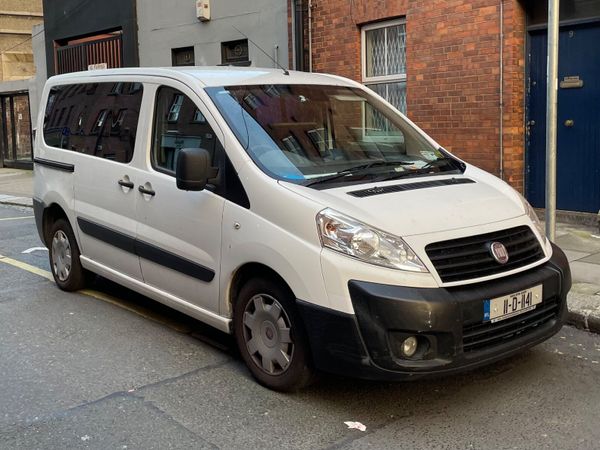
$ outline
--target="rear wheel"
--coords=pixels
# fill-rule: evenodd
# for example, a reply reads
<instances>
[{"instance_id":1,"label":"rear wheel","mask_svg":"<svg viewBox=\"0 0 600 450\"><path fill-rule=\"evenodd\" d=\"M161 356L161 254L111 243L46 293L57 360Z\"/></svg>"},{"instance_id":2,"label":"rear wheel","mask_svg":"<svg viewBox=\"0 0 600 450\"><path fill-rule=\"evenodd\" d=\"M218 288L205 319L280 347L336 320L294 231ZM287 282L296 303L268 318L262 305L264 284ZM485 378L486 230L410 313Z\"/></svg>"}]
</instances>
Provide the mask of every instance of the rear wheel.
<instances>
[{"instance_id":1,"label":"rear wheel","mask_svg":"<svg viewBox=\"0 0 600 450\"><path fill-rule=\"evenodd\" d=\"M86 272L81 265L80 260L80 253L72 228L66 219L60 218L53 223L50 232L49 255L51 270L55 281L59 288L66 291L73 291L81 289L86 285Z\"/></svg>"},{"instance_id":2,"label":"rear wheel","mask_svg":"<svg viewBox=\"0 0 600 450\"><path fill-rule=\"evenodd\" d=\"M272 281L261 279L253 279L242 288L234 312L234 328L237 344L244 360L255 378L262 384L272 389L283 391L292 391L303 387L309 383L312 377L308 344L300 319L296 311L294 299L287 289Z\"/></svg>"}]
</instances>

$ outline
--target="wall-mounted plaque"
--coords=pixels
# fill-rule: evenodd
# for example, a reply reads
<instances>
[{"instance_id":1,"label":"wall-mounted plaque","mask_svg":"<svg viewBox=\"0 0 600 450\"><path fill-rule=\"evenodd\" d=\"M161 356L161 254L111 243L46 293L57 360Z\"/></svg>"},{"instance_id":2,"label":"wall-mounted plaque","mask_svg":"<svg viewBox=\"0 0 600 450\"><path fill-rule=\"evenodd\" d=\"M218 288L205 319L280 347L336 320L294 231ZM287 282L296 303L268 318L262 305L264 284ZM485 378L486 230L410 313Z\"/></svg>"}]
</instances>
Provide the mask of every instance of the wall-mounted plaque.
<instances>
[{"instance_id":1,"label":"wall-mounted plaque","mask_svg":"<svg viewBox=\"0 0 600 450\"><path fill-rule=\"evenodd\" d=\"M584 83L582 82L584 81L579 78L579 76L565 76L562 81L560 81L559 85L561 89L565 89L582 88Z\"/></svg>"}]
</instances>

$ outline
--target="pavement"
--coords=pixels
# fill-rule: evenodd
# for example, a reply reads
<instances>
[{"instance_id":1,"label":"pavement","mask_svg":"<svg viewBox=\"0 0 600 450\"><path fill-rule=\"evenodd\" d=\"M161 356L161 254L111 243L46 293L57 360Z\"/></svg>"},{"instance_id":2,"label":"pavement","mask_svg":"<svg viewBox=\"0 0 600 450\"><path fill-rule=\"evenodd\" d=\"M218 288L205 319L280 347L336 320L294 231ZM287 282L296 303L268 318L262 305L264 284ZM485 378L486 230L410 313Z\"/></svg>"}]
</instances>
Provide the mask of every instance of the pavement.
<instances>
[{"instance_id":1,"label":"pavement","mask_svg":"<svg viewBox=\"0 0 600 450\"><path fill-rule=\"evenodd\" d=\"M581 224L572 224L558 222L555 242L565 253L570 262L573 281L573 285L568 297L569 323L579 328L600 334L600 231L596 228ZM32 207L33 177L33 171L5 168L1 168L0 173L0 203L25 207Z\"/></svg>"}]
</instances>

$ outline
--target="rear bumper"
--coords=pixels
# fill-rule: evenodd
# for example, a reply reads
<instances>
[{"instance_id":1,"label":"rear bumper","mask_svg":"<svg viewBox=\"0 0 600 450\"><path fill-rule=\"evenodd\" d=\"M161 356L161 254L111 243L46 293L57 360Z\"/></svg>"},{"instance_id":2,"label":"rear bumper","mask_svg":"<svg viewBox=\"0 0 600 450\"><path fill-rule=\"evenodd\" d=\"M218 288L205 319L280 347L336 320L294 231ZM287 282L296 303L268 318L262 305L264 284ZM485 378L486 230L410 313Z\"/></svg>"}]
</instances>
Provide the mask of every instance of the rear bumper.
<instances>
[{"instance_id":1,"label":"rear bumper","mask_svg":"<svg viewBox=\"0 0 600 450\"><path fill-rule=\"evenodd\" d=\"M34 197L32 200L35 220L37 230L40 238L43 243L46 244L44 235L43 230L43 215L45 207L44 203L40 200Z\"/></svg>"},{"instance_id":2,"label":"rear bumper","mask_svg":"<svg viewBox=\"0 0 600 450\"><path fill-rule=\"evenodd\" d=\"M521 273L487 282L449 288L411 288L356 281L349 281L349 291L356 315L345 314L298 300L298 306L304 321L311 346L315 366L324 371L360 378L387 380L414 378L451 373L470 369L497 361L544 341L560 330L565 321L567 313L566 297L571 285L570 269L564 253L554 245L552 258L543 265ZM543 284L543 302L534 310L494 324L483 323L483 300L498 297ZM417 335L423 350L420 359L407 359L402 357L399 350L401 341L409 335Z\"/></svg>"}]
</instances>

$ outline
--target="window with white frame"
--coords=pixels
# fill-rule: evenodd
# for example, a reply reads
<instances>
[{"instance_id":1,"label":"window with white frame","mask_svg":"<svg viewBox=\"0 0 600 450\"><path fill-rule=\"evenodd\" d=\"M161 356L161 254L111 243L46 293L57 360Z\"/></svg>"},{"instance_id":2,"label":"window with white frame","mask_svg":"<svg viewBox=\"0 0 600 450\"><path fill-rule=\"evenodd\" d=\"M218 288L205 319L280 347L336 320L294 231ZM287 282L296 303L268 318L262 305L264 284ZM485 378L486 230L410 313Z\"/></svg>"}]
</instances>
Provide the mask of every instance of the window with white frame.
<instances>
[{"instance_id":1,"label":"window with white frame","mask_svg":"<svg viewBox=\"0 0 600 450\"><path fill-rule=\"evenodd\" d=\"M401 111L406 114L406 24L404 19L382 22L365 26L362 29L361 45L362 49L362 76L364 84L383 97Z\"/></svg>"}]
</instances>

